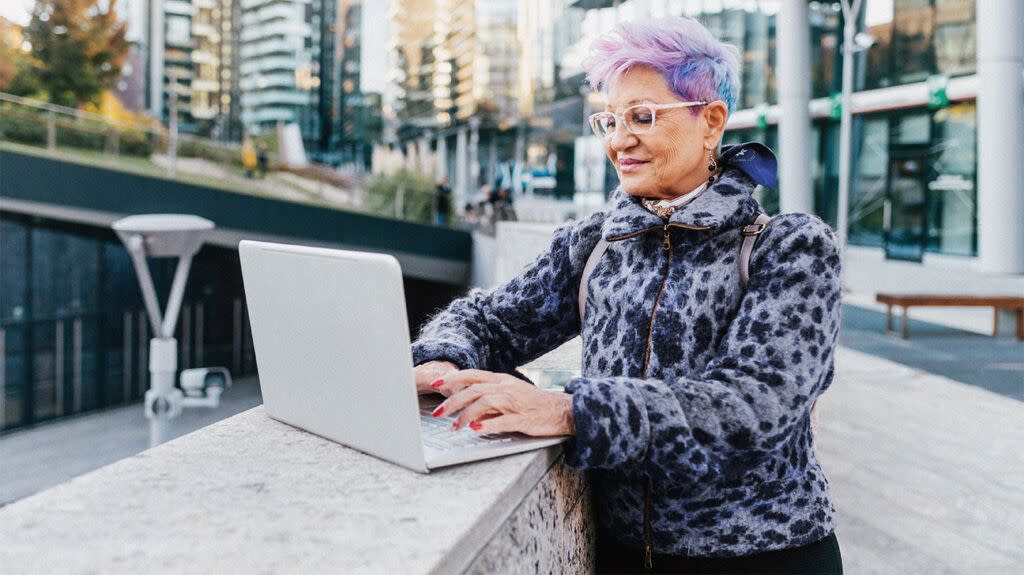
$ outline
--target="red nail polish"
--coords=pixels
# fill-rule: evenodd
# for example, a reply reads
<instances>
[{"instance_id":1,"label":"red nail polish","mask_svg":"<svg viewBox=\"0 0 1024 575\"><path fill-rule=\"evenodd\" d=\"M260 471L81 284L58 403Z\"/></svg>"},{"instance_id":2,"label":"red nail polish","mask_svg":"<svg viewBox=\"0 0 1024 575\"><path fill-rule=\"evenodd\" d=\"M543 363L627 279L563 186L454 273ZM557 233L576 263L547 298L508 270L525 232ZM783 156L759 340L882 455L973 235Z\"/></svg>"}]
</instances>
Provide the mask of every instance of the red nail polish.
<instances>
[{"instance_id":1,"label":"red nail polish","mask_svg":"<svg viewBox=\"0 0 1024 575\"><path fill-rule=\"evenodd\" d=\"M478 422L474 421L471 421L469 425L470 428L475 431L479 431L482 427L482 424Z\"/></svg>"},{"instance_id":2,"label":"red nail polish","mask_svg":"<svg viewBox=\"0 0 1024 575\"><path fill-rule=\"evenodd\" d=\"M438 406L432 413L433 418L434 417L439 417L444 411L444 406L442 405L443 406Z\"/></svg>"},{"instance_id":3,"label":"red nail polish","mask_svg":"<svg viewBox=\"0 0 1024 575\"><path fill-rule=\"evenodd\" d=\"M445 382L443 378L442 378L433 382L430 386L435 389L438 388L444 384Z\"/></svg>"},{"instance_id":4,"label":"red nail polish","mask_svg":"<svg viewBox=\"0 0 1024 575\"><path fill-rule=\"evenodd\" d=\"M451 429L453 430L457 430L459 427L458 421L457 420L453 422Z\"/></svg>"}]
</instances>

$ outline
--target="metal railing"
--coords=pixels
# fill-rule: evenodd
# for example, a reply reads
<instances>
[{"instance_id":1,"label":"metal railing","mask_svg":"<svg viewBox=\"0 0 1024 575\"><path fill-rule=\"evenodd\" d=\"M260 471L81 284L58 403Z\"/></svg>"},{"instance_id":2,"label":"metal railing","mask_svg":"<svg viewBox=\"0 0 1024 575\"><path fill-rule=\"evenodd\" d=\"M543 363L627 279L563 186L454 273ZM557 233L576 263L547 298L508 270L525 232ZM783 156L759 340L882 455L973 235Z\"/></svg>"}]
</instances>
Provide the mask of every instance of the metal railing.
<instances>
[{"instance_id":1,"label":"metal railing","mask_svg":"<svg viewBox=\"0 0 1024 575\"><path fill-rule=\"evenodd\" d=\"M177 156L201 157L220 162L231 161L241 157L241 147L237 144L229 144L187 134L179 134L173 125L170 130L154 121L118 121L96 113L0 92L0 140L46 149L50 154L64 149L71 150L100 152L105 156L115 159L126 157L149 158L154 155L164 155L163 169L168 177L176 177Z\"/></svg>"}]
</instances>

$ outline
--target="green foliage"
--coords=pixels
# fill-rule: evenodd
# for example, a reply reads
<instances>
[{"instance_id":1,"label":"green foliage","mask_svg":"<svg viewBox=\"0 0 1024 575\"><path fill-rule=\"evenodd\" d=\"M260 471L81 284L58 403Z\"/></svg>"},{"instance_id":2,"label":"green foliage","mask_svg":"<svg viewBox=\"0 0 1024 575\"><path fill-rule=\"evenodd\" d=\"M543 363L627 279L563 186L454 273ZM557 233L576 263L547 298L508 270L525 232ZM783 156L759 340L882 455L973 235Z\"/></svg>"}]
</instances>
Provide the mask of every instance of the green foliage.
<instances>
[{"instance_id":1,"label":"green foliage","mask_svg":"<svg viewBox=\"0 0 1024 575\"><path fill-rule=\"evenodd\" d=\"M48 118L46 113L28 112L9 105L1 105L0 110L0 140L6 140L23 144L45 147L47 143L47 126ZM58 148L69 147L90 150L108 150L113 141L114 135L109 126L100 122L75 120L61 117L56 119L56 144ZM147 133L135 130L121 130L116 135L119 153L132 156L148 157L153 153L154 147Z\"/></svg>"},{"instance_id":2,"label":"green foliage","mask_svg":"<svg viewBox=\"0 0 1024 575\"><path fill-rule=\"evenodd\" d=\"M188 138L190 139L181 139L178 144L177 152L180 157L191 157L204 159L223 164L230 164L241 165L241 151L239 146L222 146L209 142Z\"/></svg>"},{"instance_id":3,"label":"green foliage","mask_svg":"<svg viewBox=\"0 0 1024 575\"><path fill-rule=\"evenodd\" d=\"M115 0L110 0L107 11L101 11L97 0L37 0L30 23L24 29L25 39L31 43L32 81L47 97L51 103L72 107L77 107L87 102L98 104L102 92L113 87L120 75L122 65L128 53L128 44L125 39L126 23L117 21Z\"/></svg>"},{"instance_id":4,"label":"green foliage","mask_svg":"<svg viewBox=\"0 0 1024 575\"><path fill-rule=\"evenodd\" d=\"M12 106L0 106L0 139L31 145L46 146L47 132L46 124L38 114L29 114L16 112Z\"/></svg>"},{"instance_id":5,"label":"green foliage","mask_svg":"<svg viewBox=\"0 0 1024 575\"><path fill-rule=\"evenodd\" d=\"M403 168L392 175L378 175L371 179L367 187L365 197L365 207L369 212L388 217L395 217L428 223L432 221L435 184L430 177ZM401 214L396 214L396 202L401 188L402 204Z\"/></svg>"}]
</instances>

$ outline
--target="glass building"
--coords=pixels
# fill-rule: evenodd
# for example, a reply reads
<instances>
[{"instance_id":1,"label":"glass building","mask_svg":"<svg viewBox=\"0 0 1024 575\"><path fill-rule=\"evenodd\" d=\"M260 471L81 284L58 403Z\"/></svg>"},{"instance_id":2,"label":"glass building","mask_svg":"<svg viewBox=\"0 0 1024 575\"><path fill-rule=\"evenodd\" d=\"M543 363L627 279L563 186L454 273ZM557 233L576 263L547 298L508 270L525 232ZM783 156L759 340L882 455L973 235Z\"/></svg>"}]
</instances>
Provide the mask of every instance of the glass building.
<instances>
[{"instance_id":1,"label":"glass building","mask_svg":"<svg viewBox=\"0 0 1024 575\"><path fill-rule=\"evenodd\" d=\"M873 47L855 56L854 91L853 155L848 217L850 245L882 250L886 259L921 262L927 254L974 257L978 255L977 113L976 44L974 0L865 0L859 25L876 40ZM782 160L786 150L779 150L776 80L778 1L629 0L625 2L578 0L569 5L585 13L582 37L573 57L577 57L593 39L622 20L684 14L698 19L722 40L736 45L742 56L740 105L732 118L723 143L759 141L774 149ZM834 226L837 221L837 192L839 181L839 102L843 19L838 2L809 2L807 12L810 26L811 150L815 212ZM770 214L780 211L778 191L761 189L758 196ZM561 70L574 73L571 65L562 65Z\"/></svg>"}]
</instances>

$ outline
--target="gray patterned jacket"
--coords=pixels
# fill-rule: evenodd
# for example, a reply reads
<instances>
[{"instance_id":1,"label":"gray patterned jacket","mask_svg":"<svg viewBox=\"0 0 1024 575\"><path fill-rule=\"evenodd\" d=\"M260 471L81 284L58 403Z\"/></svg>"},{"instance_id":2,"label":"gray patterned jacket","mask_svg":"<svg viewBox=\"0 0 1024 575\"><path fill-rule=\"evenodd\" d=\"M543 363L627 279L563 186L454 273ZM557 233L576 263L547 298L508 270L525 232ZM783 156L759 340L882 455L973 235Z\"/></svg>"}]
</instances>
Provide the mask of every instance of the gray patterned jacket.
<instances>
[{"instance_id":1,"label":"gray patterned jacket","mask_svg":"<svg viewBox=\"0 0 1024 575\"><path fill-rule=\"evenodd\" d=\"M620 189L615 189L608 210L558 228L548 249L511 281L492 290L474 289L431 318L412 347L415 364L442 358L463 367L509 372L579 334L583 345L582 377L570 381L577 435L564 446L568 464L587 470L595 496L599 539L676 555L727 557L805 545L829 535L835 527L828 483L814 453L809 411L813 401L832 383L835 351L840 324L840 259L832 229L817 216L789 212L774 217L756 242L747 289L742 288L736 263L742 239L740 230L762 212L748 175L730 167L707 191L663 220ZM576 300L582 268L600 236L610 245L589 279L585 317L581 319Z\"/></svg>"}]
</instances>

